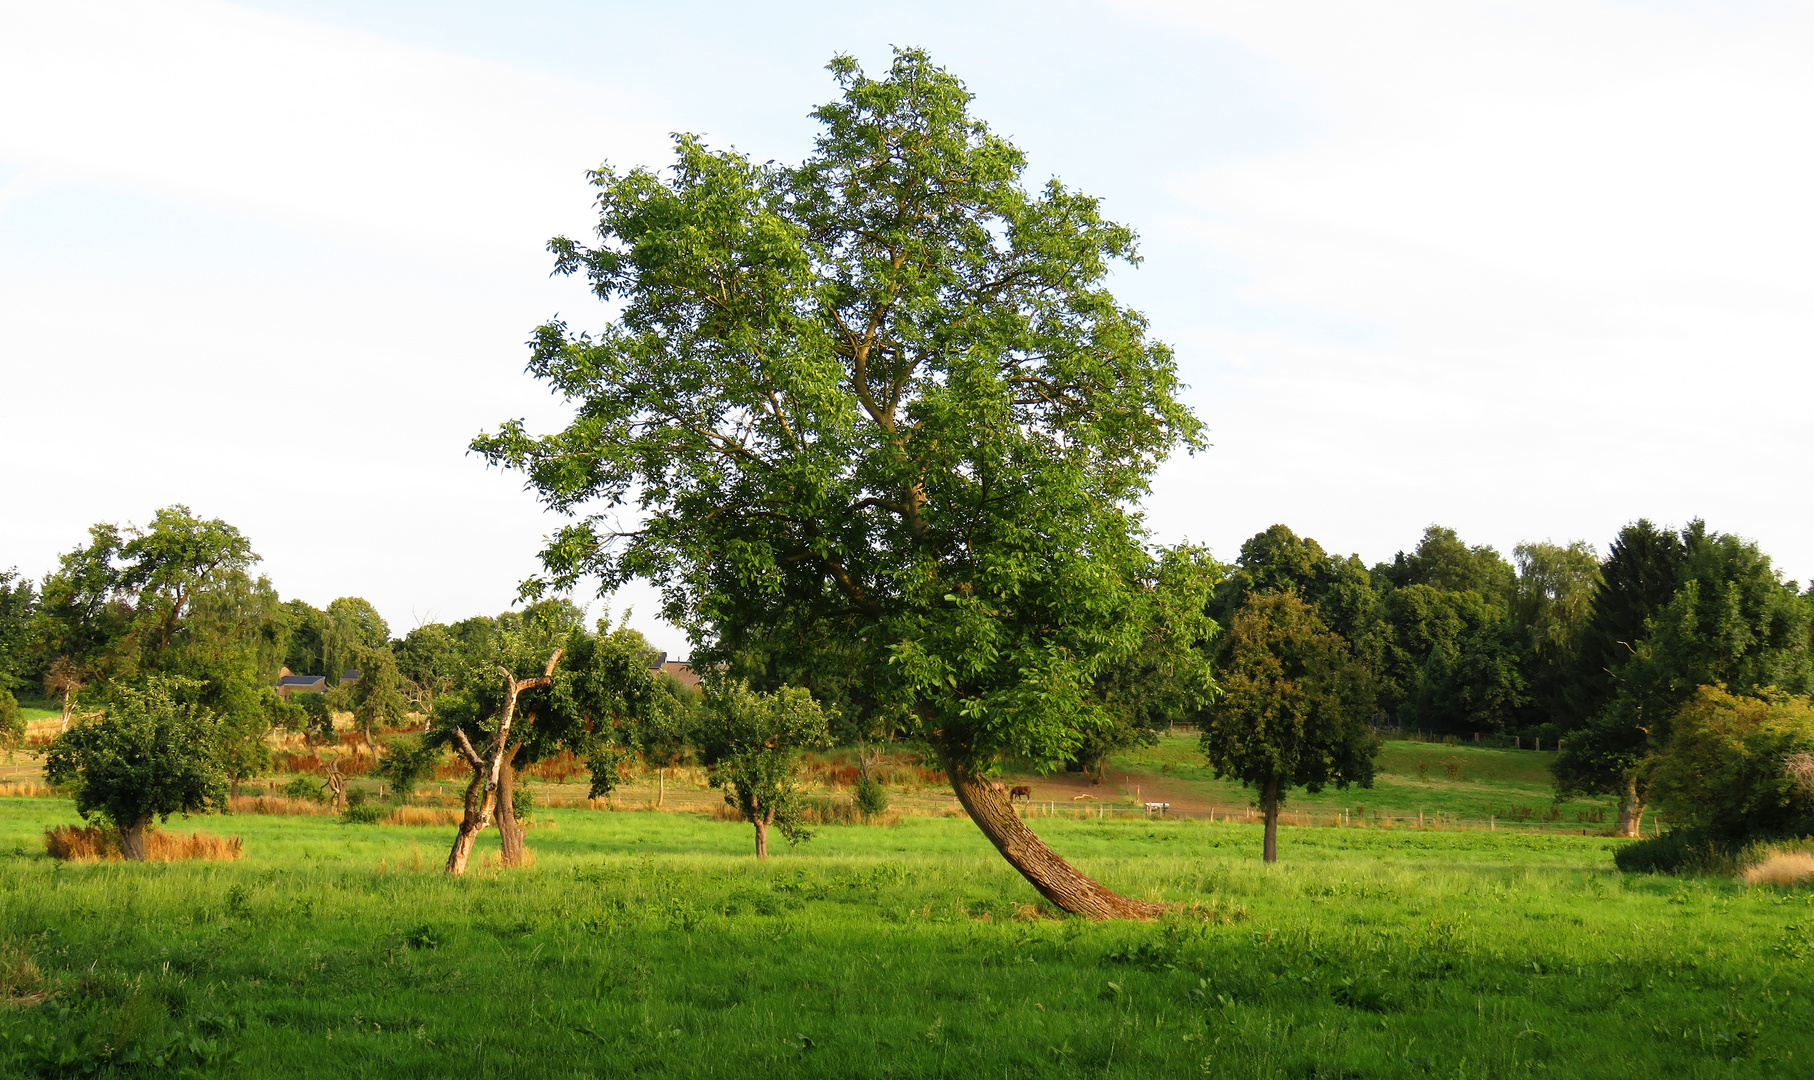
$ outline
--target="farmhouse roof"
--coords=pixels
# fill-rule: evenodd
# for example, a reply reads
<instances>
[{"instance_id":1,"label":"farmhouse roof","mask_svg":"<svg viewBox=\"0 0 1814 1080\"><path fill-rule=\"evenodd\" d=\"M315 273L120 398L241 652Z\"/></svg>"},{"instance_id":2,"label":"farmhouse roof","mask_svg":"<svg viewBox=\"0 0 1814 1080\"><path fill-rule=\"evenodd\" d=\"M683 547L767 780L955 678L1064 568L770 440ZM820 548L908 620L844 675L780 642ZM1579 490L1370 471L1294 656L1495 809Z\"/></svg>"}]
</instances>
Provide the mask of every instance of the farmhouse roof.
<instances>
[{"instance_id":1,"label":"farmhouse roof","mask_svg":"<svg viewBox=\"0 0 1814 1080\"><path fill-rule=\"evenodd\" d=\"M701 680L687 661L663 661L659 669L689 689L698 689Z\"/></svg>"}]
</instances>

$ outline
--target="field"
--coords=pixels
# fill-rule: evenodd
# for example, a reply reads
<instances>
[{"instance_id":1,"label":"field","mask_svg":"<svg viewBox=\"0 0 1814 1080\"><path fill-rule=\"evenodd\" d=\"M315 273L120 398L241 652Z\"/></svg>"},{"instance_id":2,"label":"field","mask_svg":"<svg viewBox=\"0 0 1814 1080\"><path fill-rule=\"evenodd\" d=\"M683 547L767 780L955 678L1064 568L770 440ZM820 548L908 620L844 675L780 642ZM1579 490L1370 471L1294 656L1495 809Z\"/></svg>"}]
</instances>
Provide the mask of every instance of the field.
<instances>
[{"instance_id":1,"label":"field","mask_svg":"<svg viewBox=\"0 0 1814 1080\"><path fill-rule=\"evenodd\" d=\"M1521 822L1579 831L1583 824L1600 825L1614 816L1612 804L1603 798L1554 801L1549 767L1555 753L1393 740L1386 742L1376 763L1377 773L1373 788L1326 789L1314 796L1300 791L1291 793L1286 809L1321 815L1347 808L1352 819L1385 815L1401 820L1423 813L1427 820ZM1192 738L1163 738L1157 746L1116 756L1110 761L1109 778L1119 789L1141 784L1143 797L1157 794L1195 804L1242 808L1254 795L1236 783L1215 780Z\"/></svg>"},{"instance_id":2,"label":"field","mask_svg":"<svg viewBox=\"0 0 1814 1080\"><path fill-rule=\"evenodd\" d=\"M894 826L832 826L760 866L749 855L749 827L696 814L538 810L532 869L499 874L481 841L478 873L453 881L437 873L452 829L344 825L329 816L173 819L169 827L240 834L247 857L228 864L57 864L41 854L44 828L75 820L67 801L3 798L0 812L0 962L0 1072L51 1076L164 1075L287 1077L1173 1077L1733 1077L1802 1075L1814 1056L1814 904L1807 893L1616 873L1609 838L1529 831L1285 828L1277 867L1258 862L1259 828L1244 823L1042 820L1036 824L1061 852L1116 888L1179 903L1176 914L1152 924L1096 924L1052 917L962 818L904 817Z\"/></svg>"}]
</instances>

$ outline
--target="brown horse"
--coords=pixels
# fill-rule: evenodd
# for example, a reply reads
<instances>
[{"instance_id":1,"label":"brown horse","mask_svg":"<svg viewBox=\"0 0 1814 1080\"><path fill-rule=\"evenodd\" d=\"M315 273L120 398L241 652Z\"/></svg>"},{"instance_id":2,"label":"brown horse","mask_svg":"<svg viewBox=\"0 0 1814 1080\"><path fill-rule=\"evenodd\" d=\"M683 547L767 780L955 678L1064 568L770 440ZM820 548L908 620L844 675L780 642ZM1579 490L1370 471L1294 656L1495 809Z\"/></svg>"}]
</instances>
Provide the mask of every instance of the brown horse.
<instances>
[{"instance_id":1,"label":"brown horse","mask_svg":"<svg viewBox=\"0 0 1814 1080\"><path fill-rule=\"evenodd\" d=\"M1030 803L1032 791L1031 787L1026 785L1020 785L1012 788L1009 793L1010 802L1021 801L1026 801Z\"/></svg>"}]
</instances>

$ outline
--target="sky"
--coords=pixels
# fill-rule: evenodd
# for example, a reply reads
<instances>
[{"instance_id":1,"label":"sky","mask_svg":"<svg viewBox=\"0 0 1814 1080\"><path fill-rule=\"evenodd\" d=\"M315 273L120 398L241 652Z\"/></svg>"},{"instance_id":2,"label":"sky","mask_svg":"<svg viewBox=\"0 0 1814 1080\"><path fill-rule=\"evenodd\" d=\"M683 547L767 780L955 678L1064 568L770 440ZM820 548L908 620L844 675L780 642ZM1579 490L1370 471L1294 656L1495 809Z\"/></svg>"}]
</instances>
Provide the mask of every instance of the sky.
<instances>
[{"instance_id":1,"label":"sky","mask_svg":"<svg viewBox=\"0 0 1814 1080\"><path fill-rule=\"evenodd\" d=\"M576 281L550 278L546 240L590 230L589 167L665 164L671 132L694 132L763 160L798 161L815 135L809 111L836 93L823 64L844 52L880 73L894 45L926 48L975 92L974 112L1027 152L1031 183L1057 175L1142 235L1143 263L1117 272L1112 286L1172 346L1212 446L1164 465L1145 507L1156 541L1204 543L1231 560L1245 538L1277 522L1373 563L1410 547L1433 522L1508 554L1522 540L1606 542L1630 519L1690 520L1757 540L1790 578L1814 577L1803 473L1814 456L1814 199L1814 7L1783 3L1218 2L821 4L124 0L0 1L0 395L12 432L0 454L0 565L39 578L98 521L143 523L174 502L241 528L284 598L367 597L400 634L419 624L504 610L559 519L464 449L472 436L516 416L545 431L567 411L523 373L529 331L553 315L596 329L609 315ZM690 647L641 586L603 600L676 656Z\"/></svg>"}]
</instances>

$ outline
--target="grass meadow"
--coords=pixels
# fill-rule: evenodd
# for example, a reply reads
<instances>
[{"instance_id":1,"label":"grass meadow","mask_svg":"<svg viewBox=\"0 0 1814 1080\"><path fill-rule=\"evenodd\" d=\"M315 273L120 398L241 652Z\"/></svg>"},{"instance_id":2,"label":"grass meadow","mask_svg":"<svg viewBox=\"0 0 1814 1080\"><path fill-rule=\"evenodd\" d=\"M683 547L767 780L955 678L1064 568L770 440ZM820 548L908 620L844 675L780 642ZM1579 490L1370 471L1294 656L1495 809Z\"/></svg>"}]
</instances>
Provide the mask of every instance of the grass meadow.
<instances>
[{"instance_id":1,"label":"grass meadow","mask_svg":"<svg viewBox=\"0 0 1814 1080\"><path fill-rule=\"evenodd\" d=\"M1607 798L1555 799L1550 767L1556 753L1398 740L1388 740L1377 759L1374 787L1327 788L1315 795L1293 790L1286 809L1330 812L1347 808L1355 820L1386 814L1400 820L1424 811L1428 820L1502 821L1545 824L1577 830L1613 820L1614 806ZM1193 737L1162 738L1157 746L1127 752L1110 759L1110 777L1150 775L1163 778L1207 802L1225 805L1251 802L1255 793L1236 782L1216 780Z\"/></svg>"},{"instance_id":2,"label":"grass meadow","mask_svg":"<svg viewBox=\"0 0 1814 1080\"><path fill-rule=\"evenodd\" d=\"M1036 821L1058 850L1115 888L1178 903L1176 914L1152 924L1099 924L1051 915L962 818L905 817L895 826L834 826L758 865L746 826L692 813L537 811L532 868L500 874L488 833L469 877L451 881L438 872L452 829L346 825L331 817L174 818L168 827L239 834L246 856L235 863L58 863L43 855L43 830L75 819L61 799L0 799L0 1070L23 1076L492 1077L1732 1077L1805 1075L1814 1061L1814 904L1807 892L1617 873L1607 838L1532 832L1287 827L1276 867L1259 863L1259 827L1242 823Z\"/></svg>"}]
</instances>

